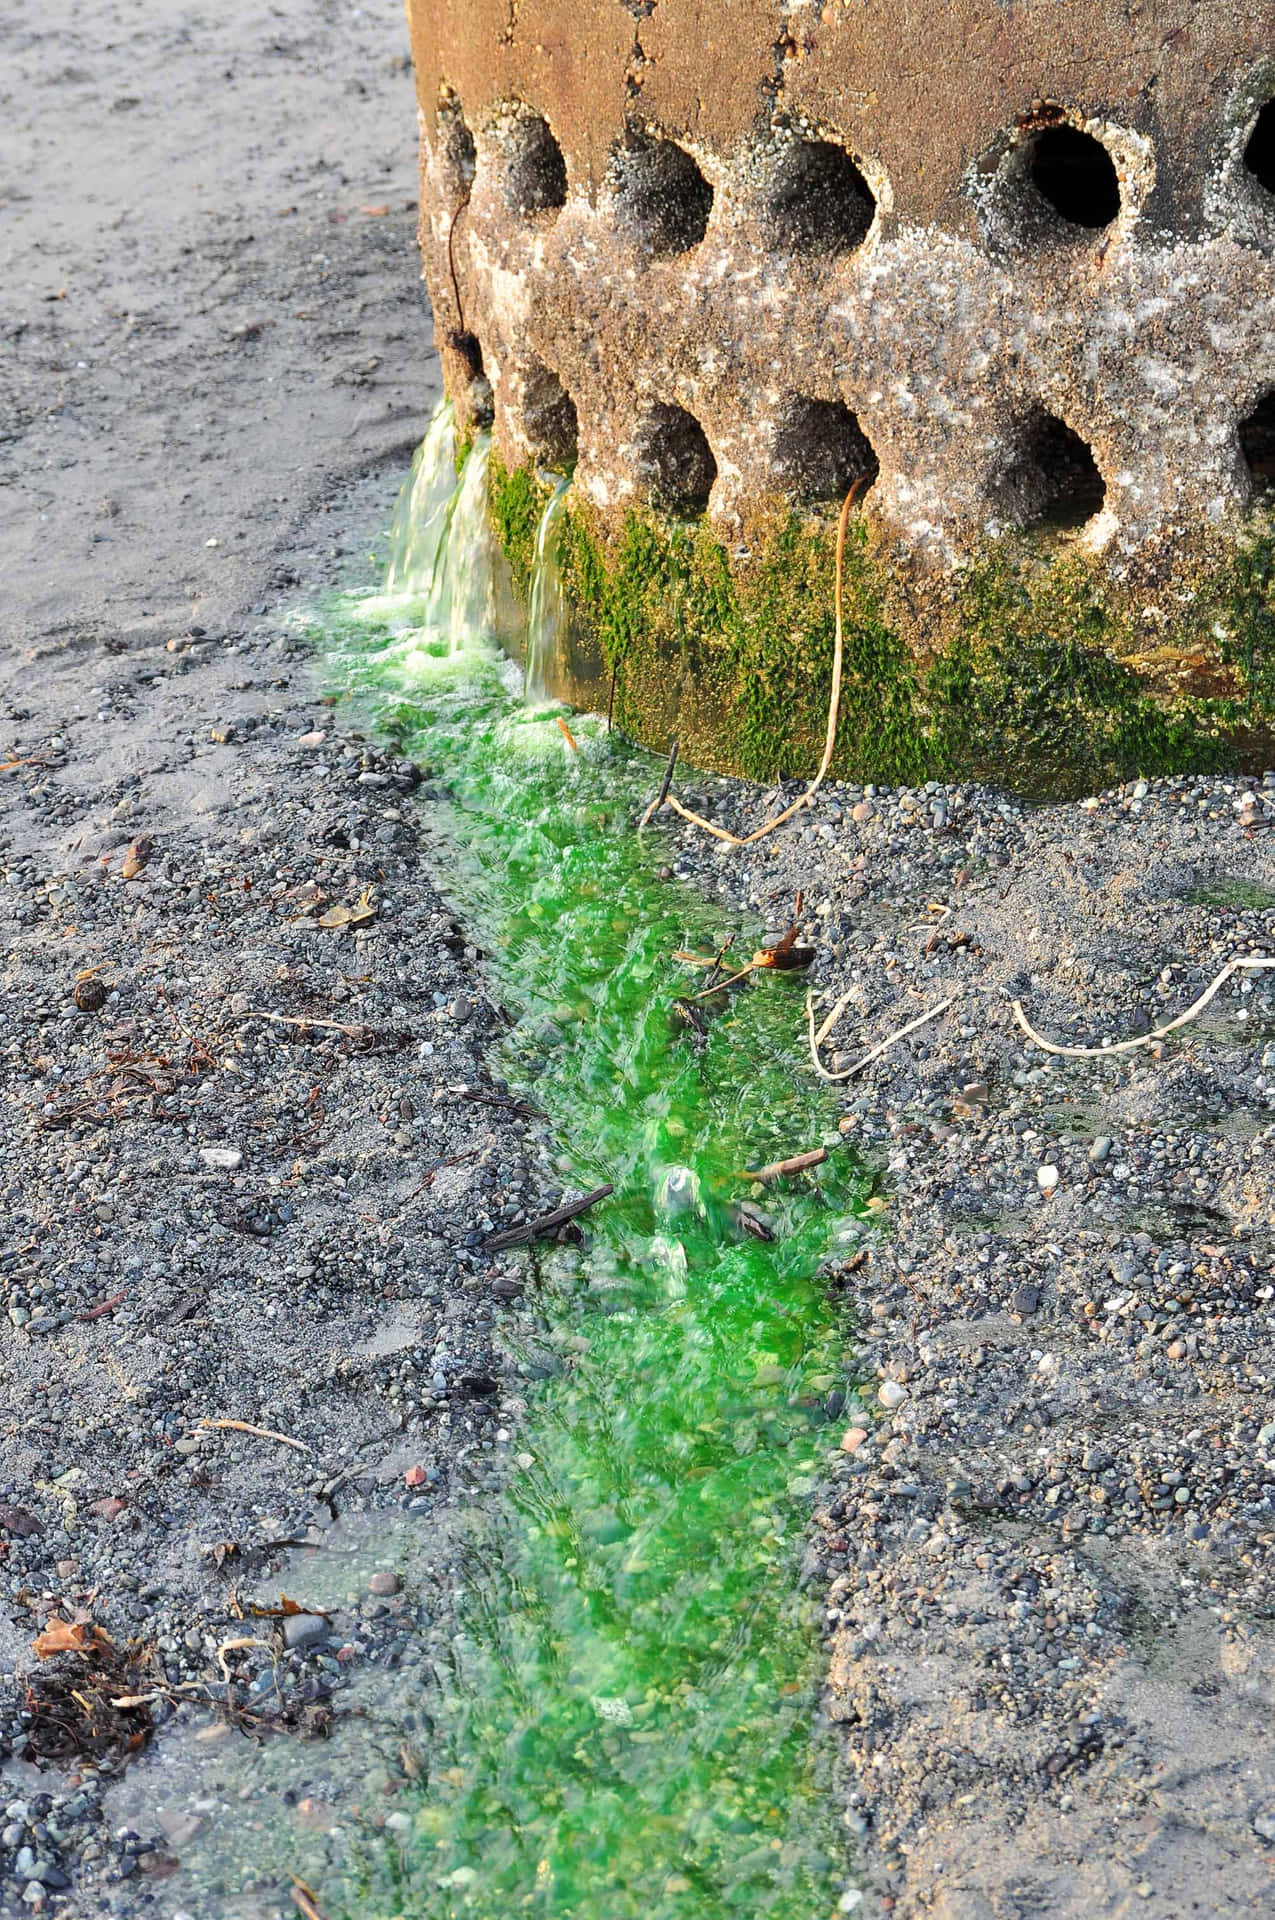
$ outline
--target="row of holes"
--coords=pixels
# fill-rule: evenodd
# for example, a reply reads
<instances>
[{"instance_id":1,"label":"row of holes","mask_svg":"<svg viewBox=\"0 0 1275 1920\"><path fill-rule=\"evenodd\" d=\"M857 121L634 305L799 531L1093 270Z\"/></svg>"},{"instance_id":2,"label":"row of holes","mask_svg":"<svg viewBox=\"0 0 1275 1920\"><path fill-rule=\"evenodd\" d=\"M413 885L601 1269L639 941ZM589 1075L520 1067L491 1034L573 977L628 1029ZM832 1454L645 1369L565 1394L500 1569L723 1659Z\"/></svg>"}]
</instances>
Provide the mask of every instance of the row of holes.
<instances>
[{"instance_id":1,"label":"row of holes","mask_svg":"<svg viewBox=\"0 0 1275 1920\"><path fill-rule=\"evenodd\" d=\"M870 229L877 208L873 192L848 152L834 141L793 137L785 139L770 159L764 191L765 213L775 245L800 252L841 251L858 247ZM713 188L688 151L670 140L630 130L613 154L611 180L618 224L655 257L670 257L690 250L704 239L713 203ZM1036 129L1017 143L1023 172L1047 208L1068 226L1097 231L1107 228L1121 213L1121 189L1113 157L1098 138L1071 125L1053 124ZM552 213L565 205L568 181L564 155L546 120L524 110L498 124L491 137L503 160L503 192L511 209L524 218ZM1244 149L1243 164L1262 188L1275 196L1275 104L1272 100L1260 111ZM455 107L448 114L447 138L452 166L462 180L472 179L477 160L473 137Z\"/></svg>"},{"instance_id":2,"label":"row of holes","mask_svg":"<svg viewBox=\"0 0 1275 1920\"><path fill-rule=\"evenodd\" d=\"M1016 436L1017 452L996 490L995 508L1007 522L1024 527L1047 525L1061 529L1081 527L1102 508L1106 487L1089 447L1065 422L1041 408L1025 418ZM855 479L874 480L879 461L853 412L842 403L798 397L788 404L776 442L774 460L778 486L806 506L841 500ZM680 515L704 512L718 471L705 430L688 410L665 402L646 410L636 436L637 460L650 503ZM541 366L525 379L522 424L540 462L552 468L571 468L577 459L578 423L575 404L552 371ZM1267 394L1238 427L1240 447L1257 493L1275 490L1275 394Z\"/></svg>"},{"instance_id":3,"label":"row of holes","mask_svg":"<svg viewBox=\"0 0 1275 1920\"><path fill-rule=\"evenodd\" d=\"M767 221L775 244L802 252L848 250L862 243L877 211L873 192L846 150L832 141L793 139L784 140L771 156L763 191ZM631 129L617 147L612 157L611 180L617 220L623 231L655 257L667 258L688 251L704 239L714 199L713 189L690 154L675 142ZM568 174L561 148L544 118L522 111L494 125L489 140L500 157L502 193L512 212L527 219L554 213L566 203ZM454 107L445 118L444 135L450 169L464 192L477 168L473 136Z\"/></svg>"}]
</instances>

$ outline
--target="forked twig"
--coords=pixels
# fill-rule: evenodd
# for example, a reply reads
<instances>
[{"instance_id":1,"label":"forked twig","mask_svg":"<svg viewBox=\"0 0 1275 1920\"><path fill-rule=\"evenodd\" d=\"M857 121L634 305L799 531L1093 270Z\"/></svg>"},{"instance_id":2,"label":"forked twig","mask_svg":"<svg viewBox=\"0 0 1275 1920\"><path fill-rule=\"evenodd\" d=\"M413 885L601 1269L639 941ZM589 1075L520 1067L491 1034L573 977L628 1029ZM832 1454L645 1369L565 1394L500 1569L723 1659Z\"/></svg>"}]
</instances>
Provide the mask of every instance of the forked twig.
<instances>
[{"instance_id":1,"label":"forked twig","mask_svg":"<svg viewBox=\"0 0 1275 1920\"><path fill-rule=\"evenodd\" d=\"M812 1061L818 1074L826 1081L840 1082L853 1077L883 1054L896 1043L948 1010L953 1005L953 997L949 997L884 1038L848 1068L834 1072L826 1068L820 1059L819 1048L845 1003L845 997L834 1009L833 1013L816 1035L814 1020L813 994L808 992L806 1007L809 1045Z\"/></svg>"},{"instance_id":2,"label":"forked twig","mask_svg":"<svg viewBox=\"0 0 1275 1920\"><path fill-rule=\"evenodd\" d=\"M1151 1045L1188 1024L1202 1012L1229 978L1239 971L1275 968L1275 956L1242 956L1231 959L1200 996L1184 1013L1142 1035L1105 1046L1075 1046L1052 1043L1039 1034L1028 1021L1021 1002L1016 1000L1012 1004L1014 1016L1021 1030L1041 1049L1053 1055L1080 1058L1097 1058L1134 1051Z\"/></svg>"},{"instance_id":3,"label":"forked twig","mask_svg":"<svg viewBox=\"0 0 1275 1920\"><path fill-rule=\"evenodd\" d=\"M836 539L834 656L825 746L818 770L802 794L785 809L748 835L740 837L688 809L665 789L659 801L643 816L642 826L665 804L681 818L728 845L737 848L749 846L772 832L809 804L826 777L834 753L840 703L844 650L843 623L843 571L844 549L850 512L854 499L868 477L862 476L852 483L841 508Z\"/></svg>"}]
</instances>

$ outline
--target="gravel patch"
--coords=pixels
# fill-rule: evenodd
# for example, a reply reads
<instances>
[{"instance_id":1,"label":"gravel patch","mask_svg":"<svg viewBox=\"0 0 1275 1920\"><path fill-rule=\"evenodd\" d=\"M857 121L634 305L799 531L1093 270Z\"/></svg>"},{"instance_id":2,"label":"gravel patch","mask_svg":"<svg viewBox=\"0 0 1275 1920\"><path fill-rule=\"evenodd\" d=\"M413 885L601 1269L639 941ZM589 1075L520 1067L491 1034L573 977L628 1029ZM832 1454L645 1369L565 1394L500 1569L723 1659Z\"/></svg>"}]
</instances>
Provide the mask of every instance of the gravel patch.
<instances>
[{"instance_id":1,"label":"gravel patch","mask_svg":"<svg viewBox=\"0 0 1275 1920\"><path fill-rule=\"evenodd\" d=\"M126 1748L231 1703L256 1731L326 1732L367 1662L402 1661L446 1603L447 1565L430 1586L421 1566L447 1508L499 1483L522 1403L508 1380L501 1325L522 1312L518 1263L483 1253L482 1241L559 1199L536 1122L491 1079L484 1058L501 1023L476 952L446 907L421 849L434 794L421 768L383 753L339 724L295 640L263 623L253 635L204 634L96 659L9 697L0 734L10 750L0 825L3 887L0 1337L0 1912L167 1911L191 1816L119 1827L103 1811ZM96 1746L66 1701L97 1664L73 1652L41 1662L33 1643L58 1621L137 1653L123 1685L150 1699ZM371 1527L382 1514L388 1557L356 1606L305 1607L329 1532ZM218 1831L223 1865L239 1848L232 1813ZM303 1611L278 1617L282 1583Z\"/></svg>"},{"instance_id":2,"label":"gravel patch","mask_svg":"<svg viewBox=\"0 0 1275 1920\"><path fill-rule=\"evenodd\" d=\"M915 793L829 786L794 825L742 852L724 852L690 828L669 833L672 870L783 929L800 888L817 1019L850 994L822 1057L836 1071L949 995L953 1007L839 1086L843 1132L878 1171L882 1211L855 1255L831 1276L857 1323L840 1466L819 1499L805 1576L822 1592L830 1668L825 1707L838 1729L846 1823L872 1882L857 1911L978 1920L1014 1915L1268 1913L1275 1898L1272 1583L1275 1542L1275 974L1235 976L1196 1022L1166 1041L1104 1060L1054 1058L1027 1040L1014 1021L1014 999L1048 1039L1087 1046L1145 1033L1190 1005L1232 956L1275 953L1275 772L1258 779L1154 780L1038 812L988 790L931 785ZM761 822L783 797L701 777L683 798L740 831Z\"/></svg>"}]
</instances>

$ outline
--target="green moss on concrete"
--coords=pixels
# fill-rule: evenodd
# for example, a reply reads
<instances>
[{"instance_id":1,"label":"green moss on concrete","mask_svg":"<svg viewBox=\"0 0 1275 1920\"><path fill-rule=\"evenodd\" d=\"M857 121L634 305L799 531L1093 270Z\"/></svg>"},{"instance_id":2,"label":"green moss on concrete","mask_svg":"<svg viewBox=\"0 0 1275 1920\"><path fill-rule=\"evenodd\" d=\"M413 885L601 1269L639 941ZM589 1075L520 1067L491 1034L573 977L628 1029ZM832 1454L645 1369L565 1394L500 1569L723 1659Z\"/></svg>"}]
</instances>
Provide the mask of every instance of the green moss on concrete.
<instances>
[{"instance_id":1,"label":"green moss on concrete","mask_svg":"<svg viewBox=\"0 0 1275 1920\"><path fill-rule=\"evenodd\" d=\"M1132 613L1119 607L1090 562L992 556L947 584L939 612L929 603L925 636L862 523L852 523L845 556L845 656L834 774L886 784L975 776L1040 796L1073 794L1140 775L1219 769L1252 757L1275 715L1275 538L1246 552L1191 612L1189 642L1151 654ZM606 705L613 681L615 724L658 751L676 737L687 762L764 781L812 772L823 748L832 667L834 534L831 523L789 517L756 530L747 556L733 557L702 522L683 524L631 511L617 528L573 502L562 521L560 561L567 597L603 671L599 682L563 687L580 704ZM492 460L492 511L517 586L527 592L545 489L528 470L509 472ZM1208 653L1215 693L1182 692L1180 660Z\"/></svg>"},{"instance_id":2,"label":"green moss on concrete","mask_svg":"<svg viewBox=\"0 0 1275 1920\"><path fill-rule=\"evenodd\" d=\"M527 466L512 471L505 468L493 451L489 460L489 480L492 518L517 591L524 600L528 597L539 522L549 495L549 489L538 480L533 469Z\"/></svg>"}]
</instances>

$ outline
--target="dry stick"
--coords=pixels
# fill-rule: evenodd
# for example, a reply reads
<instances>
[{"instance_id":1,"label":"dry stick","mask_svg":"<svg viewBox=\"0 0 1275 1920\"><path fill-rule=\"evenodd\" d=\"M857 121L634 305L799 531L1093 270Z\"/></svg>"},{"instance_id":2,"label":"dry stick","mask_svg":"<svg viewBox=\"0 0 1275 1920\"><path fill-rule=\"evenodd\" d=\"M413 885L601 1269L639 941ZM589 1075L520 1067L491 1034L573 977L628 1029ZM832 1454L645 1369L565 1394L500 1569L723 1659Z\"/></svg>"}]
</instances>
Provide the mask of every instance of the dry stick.
<instances>
[{"instance_id":1,"label":"dry stick","mask_svg":"<svg viewBox=\"0 0 1275 1920\"><path fill-rule=\"evenodd\" d=\"M666 802L679 751L679 742L675 739L672 746L660 789L656 797L647 808L639 821L637 831L640 835L645 828Z\"/></svg>"},{"instance_id":2,"label":"dry stick","mask_svg":"<svg viewBox=\"0 0 1275 1920\"><path fill-rule=\"evenodd\" d=\"M691 1000L697 1001L725 991L750 976L754 971L765 970L757 962L751 962L742 969L723 980L709 986L690 997Z\"/></svg>"},{"instance_id":3,"label":"dry stick","mask_svg":"<svg viewBox=\"0 0 1275 1920\"><path fill-rule=\"evenodd\" d=\"M606 722L607 732L609 736L612 729L612 720L616 688L616 683L618 664L612 668Z\"/></svg>"},{"instance_id":4,"label":"dry stick","mask_svg":"<svg viewBox=\"0 0 1275 1920\"><path fill-rule=\"evenodd\" d=\"M866 475L853 483L843 503L839 517L836 546L835 593L835 627L832 681L824 752L817 772L801 796L780 813L746 836L740 837L687 809L674 796L666 795L660 800L682 819L735 848L747 847L768 835L808 805L825 779L833 757L839 713L844 651L843 626L843 558L849 515L856 494L865 483Z\"/></svg>"},{"instance_id":5,"label":"dry stick","mask_svg":"<svg viewBox=\"0 0 1275 1920\"><path fill-rule=\"evenodd\" d=\"M294 1874L290 1874L293 1884L292 1894L294 1902L302 1916L302 1920L326 1920L326 1916L312 1890Z\"/></svg>"},{"instance_id":6,"label":"dry stick","mask_svg":"<svg viewBox=\"0 0 1275 1920\"><path fill-rule=\"evenodd\" d=\"M834 1028L845 1008L854 997L857 989L852 987L838 999L834 1006L821 1025L814 1038L816 1048L822 1045Z\"/></svg>"},{"instance_id":7,"label":"dry stick","mask_svg":"<svg viewBox=\"0 0 1275 1920\"><path fill-rule=\"evenodd\" d=\"M300 1451L308 1453L312 1451L306 1444L276 1431L272 1430L236 1419L225 1418L202 1421L198 1423L201 1429L231 1430L278 1442Z\"/></svg>"},{"instance_id":8,"label":"dry stick","mask_svg":"<svg viewBox=\"0 0 1275 1920\"><path fill-rule=\"evenodd\" d=\"M573 753L578 753L579 749L575 739L565 720L560 716L555 716L558 726L561 730L567 744Z\"/></svg>"},{"instance_id":9,"label":"dry stick","mask_svg":"<svg viewBox=\"0 0 1275 1920\"><path fill-rule=\"evenodd\" d=\"M814 1023L813 995L808 993L806 1011L811 1058L817 1072L825 1081L840 1082L851 1078L879 1057L897 1042L949 1009L954 1002L951 996L886 1037L848 1068L838 1072L831 1071L823 1066L819 1056L819 1039L816 1035ZM825 1022L824 1034L829 1024Z\"/></svg>"},{"instance_id":10,"label":"dry stick","mask_svg":"<svg viewBox=\"0 0 1275 1920\"><path fill-rule=\"evenodd\" d=\"M565 1224L613 1193L613 1187L608 1182L577 1200L567 1203L528 1223L493 1236L484 1242L484 1250L488 1252L502 1251L525 1244Z\"/></svg>"},{"instance_id":11,"label":"dry stick","mask_svg":"<svg viewBox=\"0 0 1275 1920\"><path fill-rule=\"evenodd\" d=\"M1203 993L1183 1014L1143 1035L1106 1046L1092 1047L1053 1044L1035 1031L1028 1021L1020 1001L1012 1002L1014 1016L1021 1030L1037 1045L1050 1054L1078 1058L1096 1058L1133 1051L1151 1045L1192 1021L1209 1003L1229 978L1239 971L1275 968L1275 956L1244 956L1230 960Z\"/></svg>"},{"instance_id":12,"label":"dry stick","mask_svg":"<svg viewBox=\"0 0 1275 1920\"><path fill-rule=\"evenodd\" d=\"M255 1018L298 1028L311 1027L334 1031L351 1037L362 1038L372 1030L366 1025L352 1025L318 1018L286 1016L277 1013L260 1010L249 1010L238 1017L245 1020Z\"/></svg>"},{"instance_id":13,"label":"dry stick","mask_svg":"<svg viewBox=\"0 0 1275 1920\"><path fill-rule=\"evenodd\" d=\"M707 984L708 989L716 988L725 955L733 945L735 936L731 934L718 951L713 960Z\"/></svg>"},{"instance_id":14,"label":"dry stick","mask_svg":"<svg viewBox=\"0 0 1275 1920\"><path fill-rule=\"evenodd\" d=\"M294 1874L289 1873L293 1883L292 1895L294 1902L304 1920L326 1920L326 1916L318 1903L317 1898L310 1888Z\"/></svg>"},{"instance_id":15,"label":"dry stick","mask_svg":"<svg viewBox=\"0 0 1275 1920\"><path fill-rule=\"evenodd\" d=\"M821 1146L774 1162L757 1169L743 1169L734 1177L767 1184L787 1175L798 1173L823 1163L828 1157L826 1148Z\"/></svg>"}]
</instances>

